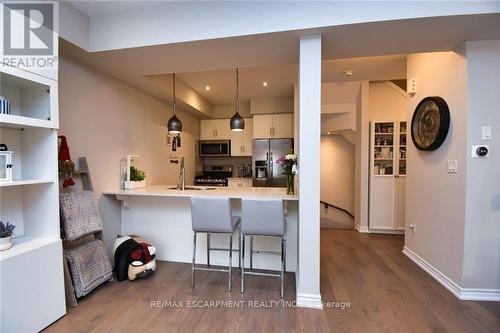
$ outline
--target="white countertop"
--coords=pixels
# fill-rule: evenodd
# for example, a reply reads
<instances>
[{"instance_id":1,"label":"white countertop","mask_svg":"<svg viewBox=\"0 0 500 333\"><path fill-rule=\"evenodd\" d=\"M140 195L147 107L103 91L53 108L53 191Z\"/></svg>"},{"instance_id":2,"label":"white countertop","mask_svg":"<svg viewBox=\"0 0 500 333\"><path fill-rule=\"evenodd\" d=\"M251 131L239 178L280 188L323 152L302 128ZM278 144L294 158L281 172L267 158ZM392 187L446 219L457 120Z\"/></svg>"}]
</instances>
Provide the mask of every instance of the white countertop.
<instances>
[{"instance_id":1,"label":"white countertop","mask_svg":"<svg viewBox=\"0 0 500 333\"><path fill-rule=\"evenodd\" d=\"M212 190L187 190L183 191L169 188L175 187L175 185L154 185L143 188L130 190L107 191L103 193L107 195L128 196L145 196L168 197L228 197L233 199L252 198L264 198L273 199L292 200L292 201L299 200L297 194L293 195L286 195L286 188L258 187L229 188L227 187L216 187ZM189 187L206 188L212 188L208 186L191 186Z\"/></svg>"}]
</instances>

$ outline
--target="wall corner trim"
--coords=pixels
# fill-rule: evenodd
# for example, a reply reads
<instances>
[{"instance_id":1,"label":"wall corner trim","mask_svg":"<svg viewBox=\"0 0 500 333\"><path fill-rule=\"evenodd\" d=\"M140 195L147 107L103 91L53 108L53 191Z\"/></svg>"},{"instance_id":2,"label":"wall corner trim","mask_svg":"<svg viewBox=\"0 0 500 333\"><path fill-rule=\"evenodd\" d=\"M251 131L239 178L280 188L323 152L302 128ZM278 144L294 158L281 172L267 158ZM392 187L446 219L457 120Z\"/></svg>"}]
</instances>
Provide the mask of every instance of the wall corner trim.
<instances>
[{"instance_id":1,"label":"wall corner trim","mask_svg":"<svg viewBox=\"0 0 500 333\"><path fill-rule=\"evenodd\" d=\"M500 290L498 289L463 288L456 283L425 260L408 248L405 245L402 252L410 259L414 262L458 298L461 300L484 301L500 301Z\"/></svg>"},{"instance_id":2,"label":"wall corner trim","mask_svg":"<svg viewBox=\"0 0 500 333\"><path fill-rule=\"evenodd\" d=\"M357 231L361 233L371 233L369 228L366 226L357 225L356 228Z\"/></svg>"},{"instance_id":3,"label":"wall corner trim","mask_svg":"<svg viewBox=\"0 0 500 333\"><path fill-rule=\"evenodd\" d=\"M297 293L296 300L296 306L299 307L308 308L319 309L323 309L323 303L320 294L313 294Z\"/></svg>"}]
</instances>

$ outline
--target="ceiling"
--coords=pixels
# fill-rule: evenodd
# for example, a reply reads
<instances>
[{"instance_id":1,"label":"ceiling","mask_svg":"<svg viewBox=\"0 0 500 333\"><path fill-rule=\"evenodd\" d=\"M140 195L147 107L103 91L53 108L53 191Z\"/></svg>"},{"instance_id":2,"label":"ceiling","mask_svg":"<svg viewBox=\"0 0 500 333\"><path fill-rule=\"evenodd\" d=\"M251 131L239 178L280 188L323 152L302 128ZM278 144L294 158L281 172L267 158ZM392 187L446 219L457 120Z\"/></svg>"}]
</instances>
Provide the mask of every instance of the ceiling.
<instances>
[{"instance_id":1,"label":"ceiling","mask_svg":"<svg viewBox=\"0 0 500 333\"><path fill-rule=\"evenodd\" d=\"M322 82L336 82L370 80L390 80L406 78L406 55L367 57L322 61ZM278 65L262 67L242 68L239 72L239 93L241 102L248 102L250 98L267 98L293 96L293 87L297 80L297 65ZM234 69L180 73L176 76L214 105L232 103L235 98L236 85L235 81L236 77ZM345 70L352 70L353 75L349 77L344 76ZM263 82L267 82L267 86L263 87ZM210 90L205 90L208 85Z\"/></svg>"},{"instance_id":2,"label":"ceiling","mask_svg":"<svg viewBox=\"0 0 500 333\"><path fill-rule=\"evenodd\" d=\"M295 67L298 62L300 35L321 32L323 41L323 81L344 81L342 74L345 69L355 69L351 80L365 80L397 79L405 76L404 55L409 53L447 51L454 50L468 40L500 39L500 14L472 15L440 17L355 24L303 31L296 31L197 41L193 42L159 45L101 52L88 53L65 41L61 41L61 52L72 55L94 67L105 72L158 99L168 102L170 98L165 92L165 88L147 80L146 75L163 75L176 72L183 81L212 103L230 103L235 96L234 68L239 67L241 71L241 90L243 99L253 96L265 97L269 95L291 95L297 72ZM262 80L267 80L269 84L266 90L262 89ZM206 85L211 85L210 95L204 90Z\"/></svg>"},{"instance_id":3,"label":"ceiling","mask_svg":"<svg viewBox=\"0 0 500 333\"><path fill-rule=\"evenodd\" d=\"M148 3L148 7L159 6L165 4L165 0L162 1L154 0L130 1L132 0L124 1L109 1L95 0L91 1L87 0L68 0L72 5L86 15L91 18L99 17L117 13L144 9L145 5L144 2L146 1Z\"/></svg>"}]
</instances>

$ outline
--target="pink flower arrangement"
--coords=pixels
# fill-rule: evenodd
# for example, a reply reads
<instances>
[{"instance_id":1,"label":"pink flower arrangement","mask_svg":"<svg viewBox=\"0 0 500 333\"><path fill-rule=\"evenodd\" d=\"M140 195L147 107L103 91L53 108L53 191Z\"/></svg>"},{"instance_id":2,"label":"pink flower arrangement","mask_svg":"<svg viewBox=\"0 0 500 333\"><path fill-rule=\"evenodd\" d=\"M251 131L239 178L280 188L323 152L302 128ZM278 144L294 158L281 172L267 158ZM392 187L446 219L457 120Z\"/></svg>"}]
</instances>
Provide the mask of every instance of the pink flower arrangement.
<instances>
[{"instance_id":1,"label":"pink flower arrangement","mask_svg":"<svg viewBox=\"0 0 500 333\"><path fill-rule=\"evenodd\" d=\"M289 154L285 155L281 155L276 161L276 162L282 169L282 174L287 175L292 175L296 174L296 172L297 156L293 154Z\"/></svg>"}]
</instances>

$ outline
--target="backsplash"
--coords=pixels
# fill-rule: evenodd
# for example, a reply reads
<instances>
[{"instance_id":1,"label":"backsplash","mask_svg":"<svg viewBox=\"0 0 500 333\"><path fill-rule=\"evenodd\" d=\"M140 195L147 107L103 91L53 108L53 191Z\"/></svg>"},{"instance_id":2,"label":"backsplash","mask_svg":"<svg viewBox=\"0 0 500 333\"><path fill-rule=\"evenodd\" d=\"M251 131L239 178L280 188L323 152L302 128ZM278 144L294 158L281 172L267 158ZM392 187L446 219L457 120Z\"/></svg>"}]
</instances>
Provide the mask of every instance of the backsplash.
<instances>
[{"instance_id":1,"label":"backsplash","mask_svg":"<svg viewBox=\"0 0 500 333\"><path fill-rule=\"evenodd\" d=\"M233 166L233 177L245 177L245 175L240 175L241 172L246 173L238 166L248 166L250 170L246 177L252 178L251 164L252 166L252 156L246 157L207 157L201 158L202 166L208 165L212 166L213 165L229 165Z\"/></svg>"}]
</instances>

